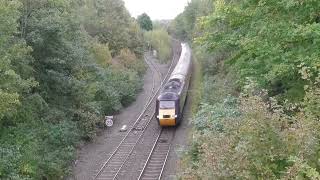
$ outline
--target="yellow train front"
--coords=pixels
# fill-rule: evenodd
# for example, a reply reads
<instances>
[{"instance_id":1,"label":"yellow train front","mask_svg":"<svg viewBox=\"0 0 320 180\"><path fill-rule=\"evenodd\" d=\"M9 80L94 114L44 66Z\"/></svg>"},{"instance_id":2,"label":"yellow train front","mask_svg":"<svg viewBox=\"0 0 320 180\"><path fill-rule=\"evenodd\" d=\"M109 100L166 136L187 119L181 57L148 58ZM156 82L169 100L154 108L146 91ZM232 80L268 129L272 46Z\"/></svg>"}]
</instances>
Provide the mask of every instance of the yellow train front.
<instances>
[{"instance_id":1,"label":"yellow train front","mask_svg":"<svg viewBox=\"0 0 320 180\"><path fill-rule=\"evenodd\" d=\"M191 50L187 43L181 43L182 49L181 54L179 60L168 81L165 85L161 91L159 96L156 102L156 116L160 126L175 126L179 124L182 120L183 110L185 103L187 95L191 73L191 63L192 65L191 56Z\"/></svg>"},{"instance_id":2,"label":"yellow train front","mask_svg":"<svg viewBox=\"0 0 320 180\"><path fill-rule=\"evenodd\" d=\"M177 93L173 92L171 90L161 93L157 100L156 107L156 112L158 121L160 126L175 126L180 123L181 119L181 112L180 99Z\"/></svg>"}]
</instances>

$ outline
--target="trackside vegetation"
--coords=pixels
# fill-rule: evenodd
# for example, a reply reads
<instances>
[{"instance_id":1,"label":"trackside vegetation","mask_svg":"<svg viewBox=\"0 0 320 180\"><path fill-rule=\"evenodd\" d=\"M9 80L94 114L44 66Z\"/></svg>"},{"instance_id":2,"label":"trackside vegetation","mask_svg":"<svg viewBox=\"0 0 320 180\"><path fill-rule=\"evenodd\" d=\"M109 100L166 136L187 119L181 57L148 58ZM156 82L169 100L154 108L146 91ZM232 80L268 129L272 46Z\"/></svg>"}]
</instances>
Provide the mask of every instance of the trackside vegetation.
<instances>
[{"instance_id":1,"label":"trackside vegetation","mask_svg":"<svg viewBox=\"0 0 320 180\"><path fill-rule=\"evenodd\" d=\"M172 53L171 46L171 39L167 31L160 26L158 28L151 31L148 31L144 34L147 45L148 46L157 51L157 55L160 61L163 62L167 62Z\"/></svg>"},{"instance_id":2,"label":"trackside vegetation","mask_svg":"<svg viewBox=\"0 0 320 180\"><path fill-rule=\"evenodd\" d=\"M217 0L192 0L181 14L171 23L170 33L176 36L192 42L196 58L202 63L203 79L202 101L198 111L192 121L194 128L190 148L186 153L182 161L181 178L186 179L320 179L320 173L319 155L320 151L320 56L320 17L319 13L320 1L298 0L241 0L237 1Z\"/></svg>"},{"instance_id":3,"label":"trackside vegetation","mask_svg":"<svg viewBox=\"0 0 320 180\"><path fill-rule=\"evenodd\" d=\"M29 179L63 179L69 172L69 167L75 156L75 150L80 141L93 139L105 115L113 114L133 101L142 84L141 80L145 70L143 58L144 41L142 32L138 24L130 15L121 0L85 0L81 1L75 0L0 0L0 179L10 179L14 180Z\"/></svg>"}]
</instances>

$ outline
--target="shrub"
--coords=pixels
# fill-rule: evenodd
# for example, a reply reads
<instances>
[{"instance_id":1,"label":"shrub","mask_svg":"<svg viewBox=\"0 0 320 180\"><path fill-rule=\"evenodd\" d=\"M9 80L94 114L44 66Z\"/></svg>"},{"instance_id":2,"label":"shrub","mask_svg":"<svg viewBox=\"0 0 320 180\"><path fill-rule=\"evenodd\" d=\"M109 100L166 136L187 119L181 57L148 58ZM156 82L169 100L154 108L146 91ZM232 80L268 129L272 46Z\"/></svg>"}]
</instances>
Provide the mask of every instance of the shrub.
<instances>
[{"instance_id":1,"label":"shrub","mask_svg":"<svg viewBox=\"0 0 320 180\"><path fill-rule=\"evenodd\" d=\"M144 60L142 59L137 58L135 54L128 49L126 48L127 49L123 49L120 51L120 55L117 58L122 65L126 68L132 71L137 72L139 76L142 76L144 73L146 69L144 62Z\"/></svg>"},{"instance_id":2,"label":"shrub","mask_svg":"<svg viewBox=\"0 0 320 180\"><path fill-rule=\"evenodd\" d=\"M94 58L97 64L105 68L111 65L112 63L112 58L111 53L109 49L108 44L102 44L98 42L94 41L92 45L92 46L91 50L94 56Z\"/></svg>"},{"instance_id":3,"label":"shrub","mask_svg":"<svg viewBox=\"0 0 320 180\"><path fill-rule=\"evenodd\" d=\"M156 29L158 30L149 31L145 33L145 37L146 41L153 49L157 50L158 56L158 57L161 61L166 62L169 60L171 53L171 42L169 34L165 30L161 29Z\"/></svg>"},{"instance_id":4,"label":"shrub","mask_svg":"<svg viewBox=\"0 0 320 180\"><path fill-rule=\"evenodd\" d=\"M305 178L316 179L320 177L319 172L318 156L320 141L319 130L320 130L318 113L308 107L319 107L319 101L316 102L307 97L312 96L315 100L319 99L319 95L312 90L307 95L301 112L289 115L287 113L291 107L282 106L277 103L275 99L265 100L264 92L257 95L254 86L247 85L248 91L238 98L226 97L224 103L217 103L202 105L193 122L195 126L194 142L196 142L198 149L197 160L193 160L194 154L190 151L187 159L194 161L195 166L187 166L183 178L190 179L200 177L203 179L210 179L214 178L221 179L280 179ZM317 93L320 87L314 87Z\"/></svg>"}]
</instances>

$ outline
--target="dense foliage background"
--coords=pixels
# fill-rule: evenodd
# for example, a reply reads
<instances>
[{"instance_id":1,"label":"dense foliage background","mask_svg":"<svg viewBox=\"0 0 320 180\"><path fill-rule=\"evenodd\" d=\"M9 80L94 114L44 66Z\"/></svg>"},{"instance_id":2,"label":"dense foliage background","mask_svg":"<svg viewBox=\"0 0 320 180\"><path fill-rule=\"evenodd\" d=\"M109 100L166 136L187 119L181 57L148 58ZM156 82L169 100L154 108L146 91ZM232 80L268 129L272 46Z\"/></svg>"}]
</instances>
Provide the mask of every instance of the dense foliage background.
<instances>
[{"instance_id":1,"label":"dense foliage background","mask_svg":"<svg viewBox=\"0 0 320 180\"><path fill-rule=\"evenodd\" d=\"M194 128L191 148L186 154L182 164L182 179L320 179L320 128L319 124L320 116L320 0L192 0L185 9L170 25L168 30L170 34L183 40L192 42L195 58L202 66L203 75L200 89L202 93L201 105L192 121ZM68 169L79 141L92 139L104 115L113 113L132 102L141 86L141 77L144 73L143 52L145 45L157 50L159 58L165 62L171 54L170 37L165 28L154 23L151 31L149 20L144 32L139 26L146 24L136 22L129 14L121 0L10 0L0 0L0 179L61 179L68 173Z\"/></svg>"},{"instance_id":2,"label":"dense foliage background","mask_svg":"<svg viewBox=\"0 0 320 180\"><path fill-rule=\"evenodd\" d=\"M203 73L202 92L202 102L193 120L194 127L192 146L185 156L181 175L183 179L319 179L320 166L319 162L320 144L319 124L320 116L320 53L319 49L320 45L320 2L312 0L241 0L237 1L217 0L192 0L182 13L172 23L170 29L171 34L192 42L196 59L202 64Z\"/></svg>"},{"instance_id":3,"label":"dense foliage background","mask_svg":"<svg viewBox=\"0 0 320 180\"><path fill-rule=\"evenodd\" d=\"M102 122L104 115L114 113L134 100L136 93L141 87L141 77L144 73L143 48L144 44L142 31L137 23L130 15L121 0L58 0L9 0L0 0L0 126L0 179L62 179L68 172L69 163L74 157L75 148L80 140L89 140L95 136L97 126Z\"/></svg>"}]
</instances>

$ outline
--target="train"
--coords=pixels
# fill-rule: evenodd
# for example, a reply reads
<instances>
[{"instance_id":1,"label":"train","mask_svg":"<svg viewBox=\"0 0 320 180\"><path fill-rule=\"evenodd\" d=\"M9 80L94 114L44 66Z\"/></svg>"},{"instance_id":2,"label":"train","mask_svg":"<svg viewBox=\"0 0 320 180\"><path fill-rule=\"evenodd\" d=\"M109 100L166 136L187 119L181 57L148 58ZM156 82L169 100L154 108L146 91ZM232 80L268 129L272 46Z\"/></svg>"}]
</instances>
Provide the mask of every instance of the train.
<instances>
[{"instance_id":1,"label":"train","mask_svg":"<svg viewBox=\"0 0 320 180\"><path fill-rule=\"evenodd\" d=\"M180 124L183 118L183 111L185 104L188 92L189 84L191 76L192 70L191 71L192 65L192 54L190 46L186 43L181 43L181 47L182 49L180 57L178 61L167 82L161 90L159 95L156 101L156 118L160 126L164 127L171 126L176 126Z\"/></svg>"}]
</instances>

